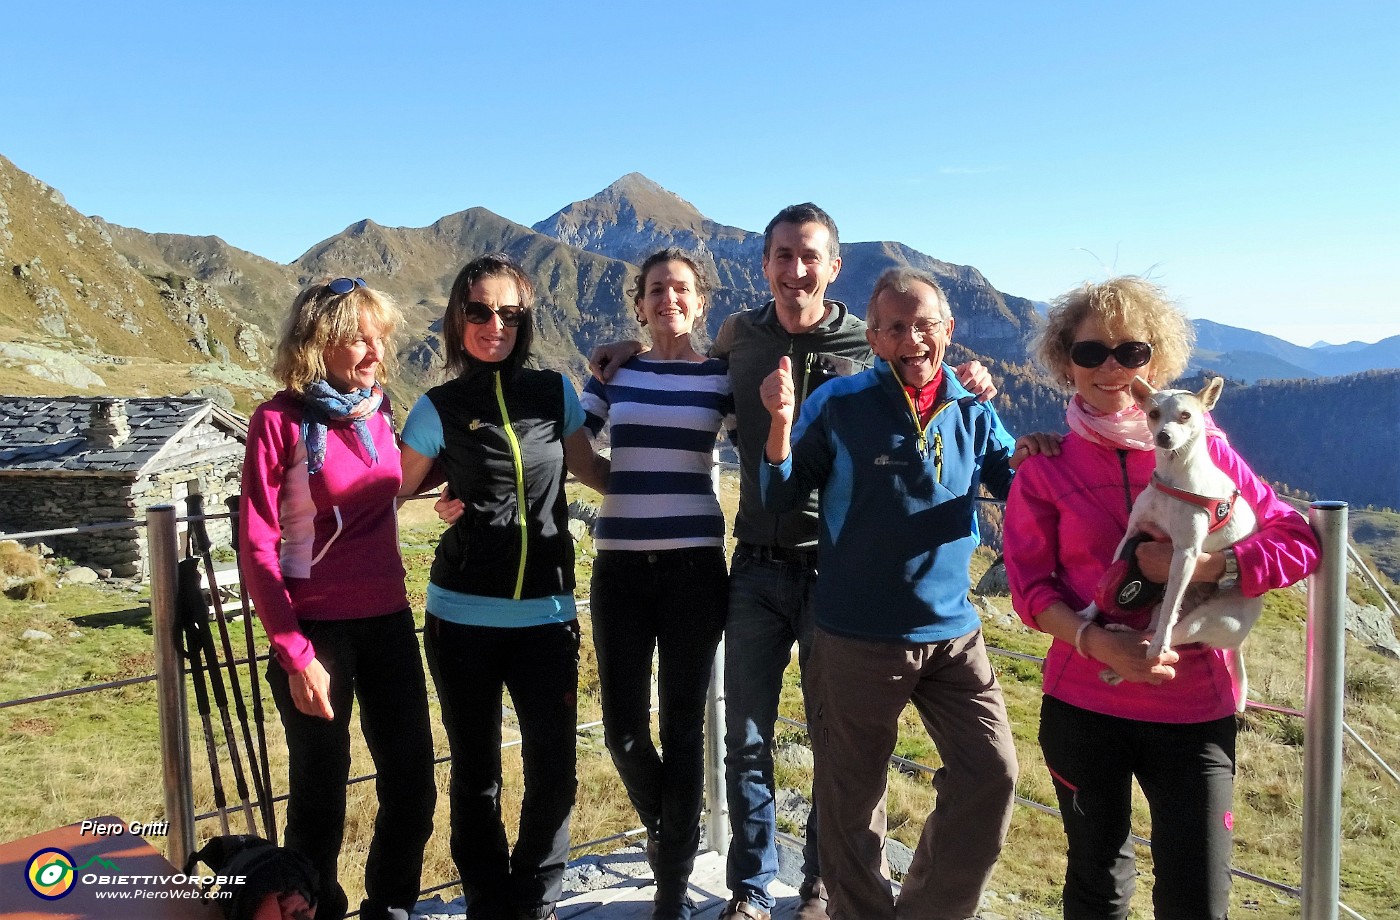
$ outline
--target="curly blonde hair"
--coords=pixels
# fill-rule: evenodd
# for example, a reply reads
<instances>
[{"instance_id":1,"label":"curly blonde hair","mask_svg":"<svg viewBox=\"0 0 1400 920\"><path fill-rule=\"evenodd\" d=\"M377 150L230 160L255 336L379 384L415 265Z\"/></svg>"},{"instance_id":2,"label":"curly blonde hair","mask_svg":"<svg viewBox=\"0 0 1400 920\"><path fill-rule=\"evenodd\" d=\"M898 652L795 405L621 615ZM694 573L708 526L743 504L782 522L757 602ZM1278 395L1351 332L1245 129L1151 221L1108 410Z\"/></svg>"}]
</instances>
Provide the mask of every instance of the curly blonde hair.
<instances>
[{"instance_id":1,"label":"curly blonde hair","mask_svg":"<svg viewBox=\"0 0 1400 920\"><path fill-rule=\"evenodd\" d=\"M1049 311L1046 323L1033 345L1033 354L1058 386L1072 391L1070 351L1075 342L1075 333L1086 319L1095 318L1107 329L1120 333L1123 339L1149 342L1153 348L1152 369L1149 382L1158 387L1168 385L1184 372L1189 362L1195 338L1194 328L1186 316L1157 284L1136 276L1120 276L1098 283L1087 283L1055 300Z\"/></svg>"},{"instance_id":2,"label":"curly blonde hair","mask_svg":"<svg viewBox=\"0 0 1400 920\"><path fill-rule=\"evenodd\" d=\"M326 278L303 289L295 299L279 340L273 367L273 376L290 390L301 394L311 383L326 377L324 350L331 346L349 344L360 335L361 315L368 316L383 336L384 344L378 380L382 384L393 369L394 353L393 340L405 319L391 296L370 288L358 281L348 293L336 294L328 287L332 279Z\"/></svg>"}]
</instances>

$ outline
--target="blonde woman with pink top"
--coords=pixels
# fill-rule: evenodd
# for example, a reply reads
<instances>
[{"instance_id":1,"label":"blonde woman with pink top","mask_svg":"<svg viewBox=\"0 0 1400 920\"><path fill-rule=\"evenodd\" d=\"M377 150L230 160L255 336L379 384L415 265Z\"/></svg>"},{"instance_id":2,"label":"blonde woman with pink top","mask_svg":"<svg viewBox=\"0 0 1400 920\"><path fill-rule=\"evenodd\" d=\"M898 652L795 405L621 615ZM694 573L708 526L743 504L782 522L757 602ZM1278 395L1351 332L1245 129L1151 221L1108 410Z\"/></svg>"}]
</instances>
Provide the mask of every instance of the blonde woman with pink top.
<instances>
[{"instance_id":1,"label":"blonde woman with pink top","mask_svg":"<svg viewBox=\"0 0 1400 920\"><path fill-rule=\"evenodd\" d=\"M1146 418L1128 392L1135 374L1163 388L1186 369L1193 338L1190 323L1158 287L1140 278L1124 277L1082 287L1057 300L1036 346L1038 359L1072 396L1067 410L1068 434L1058 455L1030 457L1019 467L1006 508L1005 553L1014 606L1026 624L1054 636L1044 667L1040 741L1057 793L1069 845L1063 907L1066 920L1126 918L1135 883L1134 847L1130 834L1131 785L1136 778L1151 808L1155 915L1174 920L1225 918L1229 901L1236 706L1227 652L1197 644L1182 645L1155 658L1146 657L1145 625L1110 613L1106 622L1085 624L1075 612L1087 606L1125 531L1131 505L1150 480L1156 459ZM1237 584L1250 597L1301 580L1316 566L1319 545L1305 520L1258 478L1215 428L1207 431L1210 457L1231 478L1258 518L1258 531L1228 551L1201 554L1193 580ZM1136 559L1147 579L1164 583L1172 550L1169 542L1141 544ZM1125 679L1113 686L1099 678L1106 665ZM1131 627L1126 632L1104 628L1111 623Z\"/></svg>"},{"instance_id":2,"label":"blonde woman with pink top","mask_svg":"<svg viewBox=\"0 0 1400 920\"><path fill-rule=\"evenodd\" d=\"M336 874L345 821L352 707L358 700L361 726L377 772L378 812L367 857L361 919L382 920L406 916L417 901L425 845L431 833L435 793L425 680L399 552L395 509L402 473L389 404L380 385L401 315L390 299L356 279L340 278L309 286L298 295L278 348L274 372L286 388L256 410L250 421L242 483L240 545L244 579L273 648L267 677L284 725L289 751L289 792L284 843L308 857L321 877L317 920L341 920L349 905Z\"/></svg>"}]
</instances>

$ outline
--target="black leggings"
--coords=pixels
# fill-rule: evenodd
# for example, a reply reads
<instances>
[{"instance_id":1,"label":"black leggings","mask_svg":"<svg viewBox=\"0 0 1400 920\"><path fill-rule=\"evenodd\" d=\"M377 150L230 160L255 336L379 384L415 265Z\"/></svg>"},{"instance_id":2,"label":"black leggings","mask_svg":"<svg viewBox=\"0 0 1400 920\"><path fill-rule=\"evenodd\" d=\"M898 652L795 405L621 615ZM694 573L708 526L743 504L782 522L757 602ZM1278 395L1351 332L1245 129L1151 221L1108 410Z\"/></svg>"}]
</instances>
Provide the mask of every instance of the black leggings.
<instances>
[{"instance_id":1,"label":"black leggings","mask_svg":"<svg viewBox=\"0 0 1400 920\"><path fill-rule=\"evenodd\" d=\"M346 785L351 764L350 733L353 700L358 702L361 727L378 775L375 785L378 807L365 867L366 900L361 903L362 917L385 917L389 908L411 909L418 899L424 849L432 830L436 792L433 770L433 749L424 675L412 616L408 611L361 619L323 621L303 620L300 624L330 678L330 697L335 718L330 721L301 713L291 700L287 674L275 660L267 668L268 681L286 732L289 755L289 791L285 844L309 857L320 877L322 906L318 916L335 920L343 917L348 904L336 874L346 817Z\"/></svg>"},{"instance_id":2,"label":"black leggings","mask_svg":"<svg viewBox=\"0 0 1400 920\"><path fill-rule=\"evenodd\" d=\"M1135 885L1134 847L1130 837L1131 783L1136 778L1149 804L1154 876L1153 901L1156 920L1224 920L1228 911L1233 818L1232 809L1236 724L1235 716L1194 724L1152 723L1099 714L1045 696L1042 706L1039 738L1056 790L1069 845L1064 896L1064 920L1121 920L1127 916Z\"/></svg>"},{"instance_id":3,"label":"black leggings","mask_svg":"<svg viewBox=\"0 0 1400 920\"><path fill-rule=\"evenodd\" d=\"M655 551L602 551L594 564L591 596L594 646L597 654L606 744L630 798L655 847L654 871L658 883L678 899L682 895L698 849L704 780L704 714L712 666L727 612L728 582L722 550L716 546ZM653 652L658 658L660 752L653 742L650 713Z\"/></svg>"},{"instance_id":4,"label":"black leggings","mask_svg":"<svg viewBox=\"0 0 1400 920\"><path fill-rule=\"evenodd\" d=\"M512 628L461 625L428 614L424 642L451 751L450 810L451 850L472 908L471 917L547 917L560 896L569 843L569 824L576 793L576 741L579 632L577 621ZM513 850L508 843L501 812L503 692L508 690L518 722L524 775L518 837Z\"/></svg>"}]
</instances>

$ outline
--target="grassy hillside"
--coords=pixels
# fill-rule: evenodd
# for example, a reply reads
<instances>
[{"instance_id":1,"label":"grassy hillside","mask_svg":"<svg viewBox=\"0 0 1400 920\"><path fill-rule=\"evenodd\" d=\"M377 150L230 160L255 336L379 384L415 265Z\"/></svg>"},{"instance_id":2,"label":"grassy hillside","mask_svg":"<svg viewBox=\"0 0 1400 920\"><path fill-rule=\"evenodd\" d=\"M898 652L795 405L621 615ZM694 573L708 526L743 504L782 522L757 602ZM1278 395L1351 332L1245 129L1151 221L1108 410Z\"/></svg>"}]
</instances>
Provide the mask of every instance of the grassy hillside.
<instances>
[{"instance_id":1,"label":"grassy hillside","mask_svg":"<svg viewBox=\"0 0 1400 920\"><path fill-rule=\"evenodd\" d=\"M0 158L0 288L0 341L49 343L73 352L109 356L139 356L186 363L208 360L210 356L239 359L238 333L242 324L231 311L203 296L204 292L182 283L159 283L135 270L113 249L108 232L67 205L60 193Z\"/></svg>"}]
</instances>

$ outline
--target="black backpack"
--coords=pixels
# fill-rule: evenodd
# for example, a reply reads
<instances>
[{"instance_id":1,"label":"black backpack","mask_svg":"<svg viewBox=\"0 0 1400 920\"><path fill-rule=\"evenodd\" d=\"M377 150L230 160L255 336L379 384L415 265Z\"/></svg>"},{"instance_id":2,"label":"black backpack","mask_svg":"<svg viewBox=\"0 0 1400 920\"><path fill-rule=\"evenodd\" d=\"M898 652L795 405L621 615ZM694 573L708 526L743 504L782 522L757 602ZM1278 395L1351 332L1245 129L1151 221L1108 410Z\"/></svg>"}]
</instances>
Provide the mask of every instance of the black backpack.
<instances>
[{"instance_id":1,"label":"black backpack","mask_svg":"<svg viewBox=\"0 0 1400 920\"><path fill-rule=\"evenodd\" d=\"M184 875L195 876L197 863L202 862L220 876L244 876L246 881L237 885L218 885L218 891L232 890L233 895L212 899L221 909L226 920L251 920L260 905L268 895L300 893L312 908L317 904L318 877L316 870L305 856L293 850L275 845L262 838L252 835L232 835L213 838L202 848L191 854L184 868ZM206 884L204 890L206 897L216 885Z\"/></svg>"}]
</instances>

